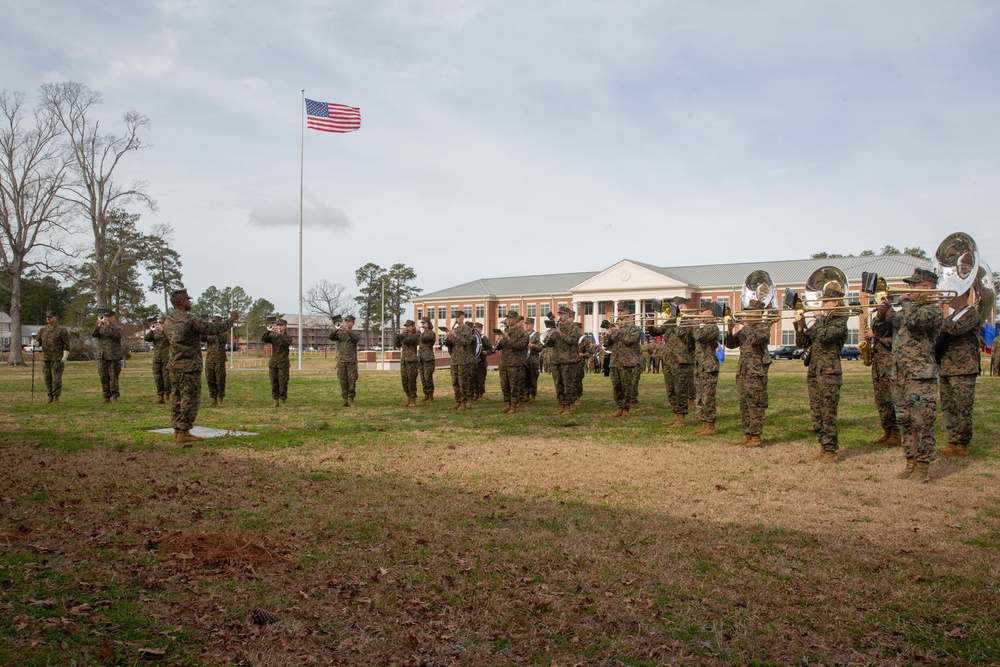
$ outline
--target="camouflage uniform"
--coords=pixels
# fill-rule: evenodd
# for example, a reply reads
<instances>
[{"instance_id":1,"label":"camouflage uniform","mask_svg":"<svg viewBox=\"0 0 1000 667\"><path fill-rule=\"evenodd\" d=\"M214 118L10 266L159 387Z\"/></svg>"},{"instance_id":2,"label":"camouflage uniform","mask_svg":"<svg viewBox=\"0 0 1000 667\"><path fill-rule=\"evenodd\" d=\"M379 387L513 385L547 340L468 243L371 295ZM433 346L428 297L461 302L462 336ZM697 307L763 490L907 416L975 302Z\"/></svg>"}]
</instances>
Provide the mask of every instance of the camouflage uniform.
<instances>
[{"instance_id":1,"label":"camouflage uniform","mask_svg":"<svg viewBox=\"0 0 1000 667\"><path fill-rule=\"evenodd\" d=\"M271 354L268 365L270 385L273 400L287 400L287 390L290 364L289 357L289 350L292 340L288 333L278 333L274 331L266 331L262 337L262 342L272 346Z\"/></svg>"},{"instance_id":2,"label":"camouflage uniform","mask_svg":"<svg viewBox=\"0 0 1000 667\"><path fill-rule=\"evenodd\" d=\"M174 429L178 431L188 431L194 426L200 402L201 386L201 374L203 366L200 344L202 336L225 333L233 325L229 319L218 322L207 322L187 311L175 307L166 318L163 325L163 332L169 342L169 355L168 368L171 386L172 420Z\"/></svg>"},{"instance_id":3,"label":"camouflage uniform","mask_svg":"<svg viewBox=\"0 0 1000 667\"><path fill-rule=\"evenodd\" d=\"M99 341L98 367L104 399L116 399L120 396L119 389L119 377L121 370L121 364L124 354L121 342L123 334L122 326L105 322L99 324L92 336Z\"/></svg>"},{"instance_id":4,"label":"camouflage uniform","mask_svg":"<svg viewBox=\"0 0 1000 667\"><path fill-rule=\"evenodd\" d=\"M419 373L423 392L426 397L434 395L434 385L433 376L435 368L435 363L434 346L437 341L437 334L432 330L424 330L419 333L418 357Z\"/></svg>"},{"instance_id":5,"label":"camouflage uniform","mask_svg":"<svg viewBox=\"0 0 1000 667\"><path fill-rule=\"evenodd\" d=\"M615 403L619 409L630 410L638 400L637 388L638 372L641 361L640 343L643 332L633 323L624 322L618 326L617 331L609 332L605 340L605 346L611 354L610 369Z\"/></svg>"},{"instance_id":6,"label":"camouflage uniform","mask_svg":"<svg viewBox=\"0 0 1000 667\"><path fill-rule=\"evenodd\" d=\"M687 415L689 401L694 399L693 389L695 356L693 347L694 339L691 329L687 327L675 327L677 343L673 346L674 360L674 378L673 399L671 405L674 415Z\"/></svg>"},{"instance_id":7,"label":"camouflage uniform","mask_svg":"<svg viewBox=\"0 0 1000 667\"><path fill-rule=\"evenodd\" d=\"M478 328L474 326L477 334L478 340L479 353L476 364L476 384L475 393L478 398L485 394L485 388L488 369L488 356L494 353L495 350L487 339Z\"/></svg>"},{"instance_id":8,"label":"camouflage uniform","mask_svg":"<svg viewBox=\"0 0 1000 667\"><path fill-rule=\"evenodd\" d=\"M529 353L526 368L525 393L525 398L535 398L537 395L538 379L540 374L541 354L543 347L540 333L537 331L532 331L529 335L529 343L528 347Z\"/></svg>"},{"instance_id":9,"label":"camouflage uniform","mask_svg":"<svg viewBox=\"0 0 1000 667\"><path fill-rule=\"evenodd\" d=\"M583 381L587 365L593 357L596 352L597 347L592 338L589 334L583 333L578 341L579 366L574 383L575 393L575 400L579 401L583 393Z\"/></svg>"},{"instance_id":10,"label":"camouflage uniform","mask_svg":"<svg viewBox=\"0 0 1000 667\"><path fill-rule=\"evenodd\" d=\"M152 369L157 395L161 397L165 397L171 394L170 380L167 365L169 361L169 342L161 327L149 329L144 338L146 342L152 343L153 347Z\"/></svg>"},{"instance_id":11,"label":"camouflage uniform","mask_svg":"<svg viewBox=\"0 0 1000 667\"><path fill-rule=\"evenodd\" d=\"M579 364L578 342L580 337L580 330L573 321L558 322L555 328L548 330L544 345L552 349L550 366L558 402L562 406L571 406L575 400L575 374Z\"/></svg>"},{"instance_id":12,"label":"camouflage uniform","mask_svg":"<svg viewBox=\"0 0 1000 667\"><path fill-rule=\"evenodd\" d=\"M976 308L970 307L942 321L942 352L939 364L940 374L940 394L943 416L948 433L949 444L968 446L973 434L973 410L976 382L981 369L981 347L983 343L980 333L982 320Z\"/></svg>"},{"instance_id":13,"label":"camouflage uniform","mask_svg":"<svg viewBox=\"0 0 1000 667\"><path fill-rule=\"evenodd\" d=\"M1000 354L998 354L998 347L1000 347L1000 341L996 337L992 343L991 354L991 375L996 376L1000 375Z\"/></svg>"},{"instance_id":14,"label":"camouflage uniform","mask_svg":"<svg viewBox=\"0 0 1000 667\"><path fill-rule=\"evenodd\" d=\"M358 377L357 345L361 337L361 333L353 329L339 328L329 334L329 339L337 343L337 373L343 399L350 400L356 398L356 384Z\"/></svg>"},{"instance_id":15,"label":"camouflage uniform","mask_svg":"<svg viewBox=\"0 0 1000 667\"><path fill-rule=\"evenodd\" d=\"M811 416L817 432L819 443L824 451L835 452L839 449L837 417L842 381L842 372L840 352L848 337L847 320L846 316L834 316L817 317L810 327L797 329L795 340L797 346L811 349L810 364L808 368L807 383Z\"/></svg>"},{"instance_id":16,"label":"camouflage uniform","mask_svg":"<svg viewBox=\"0 0 1000 667\"><path fill-rule=\"evenodd\" d=\"M529 333L522 328L515 326L507 329L507 337L499 340L495 348L501 352L499 364L501 387L504 402L514 405L518 405L526 394L525 381L529 339Z\"/></svg>"},{"instance_id":17,"label":"camouflage uniform","mask_svg":"<svg viewBox=\"0 0 1000 667\"><path fill-rule=\"evenodd\" d=\"M417 393L417 380L419 373L419 367L417 347L420 341L420 334L416 331L409 333L397 334L395 345L401 348L401 356L400 371L403 390L407 398L411 401L415 400Z\"/></svg>"},{"instance_id":18,"label":"camouflage uniform","mask_svg":"<svg viewBox=\"0 0 1000 667\"><path fill-rule=\"evenodd\" d=\"M50 399L61 396L62 382L62 377L64 369L63 352L70 350L70 341L68 328L56 324L52 325L48 324L41 328L38 335L43 351L43 373L47 394Z\"/></svg>"},{"instance_id":19,"label":"camouflage uniform","mask_svg":"<svg viewBox=\"0 0 1000 667\"><path fill-rule=\"evenodd\" d=\"M477 365L478 361L477 349L477 337L472 326L464 323L453 329L446 340L446 344L451 354L452 382L456 403L466 405L470 402L478 387Z\"/></svg>"},{"instance_id":20,"label":"camouflage uniform","mask_svg":"<svg viewBox=\"0 0 1000 667\"><path fill-rule=\"evenodd\" d=\"M764 414L768 406L767 389L767 374L772 361L768 349L770 338L770 325L762 322L745 324L737 333L725 335L724 344L728 349L740 348L739 362L736 377L736 385L739 396L742 427L744 434L758 437L762 434Z\"/></svg>"},{"instance_id":21,"label":"camouflage uniform","mask_svg":"<svg viewBox=\"0 0 1000 667\"><path fill-rule=\"evenodd\" d=\"M662 336L658 351L667 397L667 402L672 408L676 402L675 392L677 384L676 379L677 371L675 350L681 343L677 335L677 327L671 322L650 330L655 334Z\"/></svg>"},{"instance_id":22,"label":"camouflage uniform","mask_svg":"<svg viewBox=\"0 0 1000 667\"><path fill-rule=\"evenodd\" d=\"M877 407L882 428L887 434L897 431L895 408L893 401L891 376L892 362L893 316L884 316L876 312L872 320L871 329L875 337L870 341L872 345L872 362L871 371L875 402Z\"/></svg>"},{"instance_id":23,"label":"camouflage uniform","mask_svg":"<svg viewBox=\"0 0 1000 667\"><path fill-rule=\"evenodd\" d=\"M228 359L226 352L226 346L228 342L228 336L224 334L207 335L204 339L206 344L205 367L205 374L210 396L213 400L225 398L226 380L226 367ZM213 318L217 323L222 318Z\"/></svg>"},{"instance_id":24,"label":"camouflage uniform","mask_svg":"<svg viewBox=\"0 0 1000 667\"><path fill-rule=\"evenodd\" d=\"M903 300L900 310L887 314L893 320L892 363L893 401L906 458L922 463L930 463L936 459L935 427L938 370L934 356L934 345L942 326L943 312L939 305L932 303L917 303Z\"/></svg>"},{"instance_id":25,"label":"camouflage uniform","mask_svg":"<svg viewBox=\"0 0 1000 667\"><path fill-rule=\"evenodd\" d=\"M716 324L702 324L692 332L696 343L695 368L696 406L699 418L703 422L714 423L716 419L716 393L719 371L719 362L716 355L719 338L719 331Z\"/></svg>"}]
</instances>

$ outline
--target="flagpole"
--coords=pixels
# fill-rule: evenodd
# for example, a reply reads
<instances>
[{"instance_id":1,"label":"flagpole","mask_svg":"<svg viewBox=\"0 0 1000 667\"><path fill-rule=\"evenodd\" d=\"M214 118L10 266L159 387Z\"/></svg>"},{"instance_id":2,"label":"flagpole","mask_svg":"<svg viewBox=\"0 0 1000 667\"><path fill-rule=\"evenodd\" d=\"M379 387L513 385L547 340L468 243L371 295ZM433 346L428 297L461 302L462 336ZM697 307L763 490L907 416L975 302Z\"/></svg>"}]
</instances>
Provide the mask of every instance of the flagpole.
<instances>
[{"instance_id":1,"label":"flagpole","mask_svg":"<svg viewBox=\"0 0 1000 667\"><path fill-rule=\"evenodd\" d=\"M299 238L299 262L298 303L298 370L303 370L303 205L304 159L305 100L304 93L304 87L301 91L301 99L300 120L301 124L300 149L300 193Z\"/></svg>"}]
</instances>

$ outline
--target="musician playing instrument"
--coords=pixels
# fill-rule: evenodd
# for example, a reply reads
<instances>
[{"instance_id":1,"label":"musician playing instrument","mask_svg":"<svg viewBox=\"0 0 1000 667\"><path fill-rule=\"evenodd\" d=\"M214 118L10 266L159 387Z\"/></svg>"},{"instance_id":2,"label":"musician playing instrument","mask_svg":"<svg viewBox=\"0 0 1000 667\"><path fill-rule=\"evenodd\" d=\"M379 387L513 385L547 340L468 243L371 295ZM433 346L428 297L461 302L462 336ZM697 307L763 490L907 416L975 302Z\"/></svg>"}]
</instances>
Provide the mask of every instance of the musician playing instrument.
<instances>
[{"instance_id":1,"label":"musician playing instrument","mask_svg":"<svg viewBox=\"0 0 1000 667\"><path fill-rule=\"evenodd\" d=\"M896 478L930 481L930 465L936 458L935 429L938 370L934 354L934 345L941 330L943 318L942 307L930 300L925 300L919 291L901 295L899 302L901 309L893 313L892 374L894 404L907 466ZM928 269L917 268L904 282L916 290L934 289L939 277Z\"/></svg>"},{"instance_id":2,"label":"musician playing instrument","mask_svg":"<svg viewBox=\"0 0 1000 667\"><path fill-rule=\"evenodd\" d=\"M465 324L465 312L459 309L454 316L455 324L446 337L444 343L451 353L452 384L455 397L455 404L451 408L457 410L466 410L477 387L477 338L473 328Z\"/></svg>"},{"instance_id":3,"label":"musician playing instrument","mask_svg":"<svg viewBox=\"0 0 1000 667\"><path fill-rule=\"evenodd\" d=\"M535 400L537 395L538 378L540 373L541 362L540 357L544 346L543 345L540 333L535 330L535 318L529 317L524 320L525 325L525 329L529 336L529 341L528 350L529 354L526 368L525 395L522 402L530 402Z\"/></svg>"},{"instance_id":4,"label":"musician playing instrument","mask_svg":"<svg viewBox=\"0 0 1000 667\"><path fill-rule=\"evenodd\" d=\"M510 311L507 315L507 327L498 336L495 349L500 351L501 355L499 365L501 388L503 399L505 406L502 412L514 415L525 394L525 377L528 353L529 335L524 329L523 318L515 311Z\"/></svg>"},{"instance_id":5,"label":"musician playing instrument","mask_svg":"<svg viewBox=\"0 0 1000 667\"><path fill-rule=\"evenodd\" d=\"M831 287L823 291L822 297L829 297L820 304L830 310L817 312L813 323L806 328L804 312L794 321L796 346L812 349L807 376L807 383L811 415L820 445L820 452L812 459L827 462L837 462L839 448L837 424L837 417L842 381L842 373L840 352L848 337L847 316L834 310L841 305L842 292Z\"/></svg>"},{"instance_id":6,"label":"musician playing instrument","mask_svg":"<svg viewBox=\"0 0 1000 667\"><path fill-rule=\"evenodd\" d=\"M973 288L950 302L951 314L943 318L941 337L938 342L939 354L940 394L942 413L948 433L948 445L940 453L946 456L967 456L969 443L973 434L973 408L977 378L981 370L981 348L983 341L980 333L983 322L980 312L973 302L975 294Z\"/></svg>"},{"instance_id":7,"label":"musician playing instrument","mask_svg":"<svg viewBox=\"0 0 1000 667\"><path fill-rule=\"evenodd\" d=\"M416 325L413 320L407 320L402 330L398 331L395 340L395 346L401 348L400 365L400 371L403 390L407 400L405 407L415 407L416 403L417 377L419 373L418 364L418 353L417 349L420 341L420 336L417 332Z\"/></svg>"},{"instance_id":8,"label":"musician playing instrument","mask_svg":"<svg viewBox=\"0 0 1000 667\"><path fill-rule=\"evenodd\" d=\"M597 346L591 336L584 331L584 325L582 321L576 324L582 333L578 341L579 368L575 379L574 390L574 407L580 404L583 391L583 382L587 366L591 361L597 351Z\"/></svg>"},{"instance_id":9,"label":"musician playing instrument","mask_svg":"<svg viewBox=\"0 0 1000 667\"><path fill-rule=\"evenodd\" d=\"M762 447L763 421L768 404L767 387L768 371L772 360L768 349L772 321L753 321L742 324L739 330L735 330L738 321L729 319L724 343L727 348L740 350L739 361L736 377L736 386L739 395L741 422L745 438L730 444L748 447ZM759 310L764 307L759 300L753 299L748 304L748 310Z\"/></svg>"},{"instance_id":10,"label":"musician playing instrument","mask_svg":"<svg viewBox=\"0 0 1000 667\"><path fill-rule=\"evenodd\" d=\"M565 306L559 306L557 315L558 323L547 331L544 341L545 346L552 348L551 370L560 409L553 414L570 414L575 400L575 374L579 366L578 342L581 333L573 320L575 312Z\"/></svg>"},{"instance_id":11,"label":"musician playing instrument","mask_svg":"<svg viewBox=\"0 0 1000 667\"><path fill-rule=\"evenodd\" d=\"M894 317L889 314L893 311L889 301L875 306L871 327L866 329L865 335L871 350L872 360L871 371L875 403L878 411L883 433L882 437L872 443L891 447L900 445L900 437L893 400L891 375L892 365L892 346Z\"/></svg>"},{"instance_id":12,"label":"musician playing instrument","mask_svg":"<svg viewBox=\"0 0 1000 667\"><path fill-rule=\"evenodd\" d=\"M433 402L434 390L433 376L435 368L434 346L437 341L437 335L429 318L423 318L421 322L421 328L417 353L420 379L424 396L424 402Z\"/></svg>"},{"instance_id":13,"label":"musician playing instrument","mask_svg":"<svg viewBox=\"0 0 1000 667\"><path fill-rule=\"evenodd\" d=\"M492 354L496 351L490 343L488 337L484 336L483 322L475 322L473 327L477 337L477 346L478 352L476 370L476 385L473 393L472 400L477 402L485 393L485 388L488 369L488 356Z\"/></svg>"},{"instance_id":14,"label":"musician playing instrument","mask_svg":"<svg viewBox=\"0 0 1000 667\"><path fill-rule=\"evenodd\" d=\"M356 384L358 377L357 345L361 337L361 333L354 330L355 320L354 315L346 315L340 325L330 333L329 338L337 344L337 373L342 395L342 407L353 407L356 394Z\"/></svg>"},{"instance_id":15,"label":"musician playing instrument","mask_svg":"<svg viewBox=\"0 0 1000 667\"><path fill-rule=\"evenodd\" d=\"M608 329L603 345L611 352L610 373L617 410L610 415L613 417L629 417L630 411L638 399L638 381L641 356L640 348L642 332L634 323L631 303L623 300L618 302L618 321Z\"/></svg>"},{"instance_id":16,"label":"musician playing instrument","mask_svg":"<svg viewBox=\"0 0 1000 667\"><path fill-rule=\"evenodd\" d=\"M720 366L717 354L719 338L719 327L713 317L713 309L710 303L699 312L699 316L703 321L691 332L696 343L694 380L696 392L696 406L699 418L702 422L702 427L693 433L698 436L709 436L718 433L715 426L716 414L716 392Z\"/></svg>"},{"instance_id":17,"label":"musician playing instrument","mask_svg":"<svg viewBox=\"0 0 1000 667\"><path fill-rule=\"evenodd\" d=\"M693 347L688 344L694 342L691 327L678 326L678 319L671 319L658 326L650 326L645 330L652 335L662 336L661 353L663 375L666 388L668 402L673 412L673 420L667 426L685 426L690 400L694 400L694 394L689 394L695 370L695 355Z\"/></svg>"}]
</instances>

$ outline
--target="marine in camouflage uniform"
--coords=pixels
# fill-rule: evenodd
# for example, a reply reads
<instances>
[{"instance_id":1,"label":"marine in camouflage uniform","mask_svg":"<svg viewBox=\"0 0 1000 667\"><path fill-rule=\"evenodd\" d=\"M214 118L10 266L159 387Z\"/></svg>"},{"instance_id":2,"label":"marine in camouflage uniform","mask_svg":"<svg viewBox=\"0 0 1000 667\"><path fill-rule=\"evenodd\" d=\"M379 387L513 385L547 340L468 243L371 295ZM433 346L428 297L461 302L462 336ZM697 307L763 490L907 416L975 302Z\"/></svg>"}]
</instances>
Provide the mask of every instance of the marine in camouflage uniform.
<instances>
[{"instance_id":1,"label":"marine in camouflage uniform","mask_svg":"<svg viewBox=\"0 0 1000 667\"><path fill-rule=\"evenodd\" d=\"M824 461L836 461L839 447L837 417L842 381L842 370L840 352L848 337L847 317L842 315L817 315L812 325L805 327L804 318L796 321L795 345L812 350L807 375L807 384L811 416L821 449L814 459ZM822 304L833 309L841 302L828 300ZM829 297L838 296L830 292Z\"/></svg>"},{"instance_id":2,"label":"marine in camouflage uniform","mask_svg":"<svg viewBox=\"0 0 1000 667\"><path fill-rule=\"evenodd\" d=\"M434 394L434 382L433 377L435 369L435 360L434 347L437 341L437 335L433 329L433 325L428 318L424 318L421 322L422 329L419 335L419 342L417 351L419 372L425 402L432 402Z\"/></svg>"},{"instance_id":3,"label":"marine in camouflage uniform","mask_svg":"<svg viewBox=\"0 0 1000 667\"><path fill-rule=\"evenodd\" d=\"M715 422L717 413L716 402L716 394L719 372L719 361L716 355L719 339L719 329L716 323L702 323L691 332L696 343L695 356L695 374L696 406L699 418L702 422L702 428L695 431L695 435L706 436L716 434ZM707 309L701 312L702 316L711 316L713 310Z\"/></svg>"},{"instance_id":4,"label":"marine in camouflage uniform","mask_svg":"<svg viewBox=\"0 0 1000 667\"><path fill-rule=\"evenodd\" d=\"M42 363L42 369L49 403L58 403L62 387L62 376L64 371L65 361L70 349L70 340L68 328L58 325L57 317L54 312L48 311L46 315L46 325L39 330L38 337L43 350Z\"/></svg>"},{"instance_id":5,"label":"marine in camouflage uniform","mask_svg":"<svg viewBox=\"0 0 1000 667\"><path fill-rule=\"evenodd\" d=\"M628 417L631 409L638 399L637 388L638 372L641 361L640 347L642 335L640 328L634 324L631 306L627 301L620 301L618 305L618 324L607 331L604 344L611 354L610 373L617 410L610 415L614 417Z\"/></svg>"},{"instance_id":6,"label":"marine in camouflage uniform","mask_svg":"<svg viewBox=\"0 0 1000 667\"><path fill-rule=\"evenodd\" d=\"M417 379L419 374L418 347L420 340L420 335L413 320L407 320L404 324L404 329L396 335L395 346L401 348L400 367L400 372L403 391L407 398L406 407L415 407L417 392Z\"/></svg>"},{"instance_id":7,"label":"marine in camouflage uniform","mask_svg":"<svg viewBox=\"0 0 1000 667\"><path fill-rule=\"evenodd\" d=\"M228 342L228 335L224 334L211 334L204 337L204 341L206 345L205 366L205 375L213 405L222 406L226 387L226 369L227 361L226 346ZM213 322L221 322L221 316L213 316Z\"/></svg>"},{"instance_id":8,"label":"marine in camouflage uniform","mask_svg":"<svg viewBox=\"0 0 1000 667\"><path fill-rule=\"evenodd\" d=\"M759 447L762 443L763 420L768 403L767 392L767 374L772 361L768 349L771 325L764 322L749 323L742 326L739 331L734 332L735 321L731 321L723 343L727 348L740 350L739 361L736 376L736 386L739 396L741 421L744 434L743 440L731 443L751 447ZM750 309L760 309L751 302Z\"/></svg>"},{"instance_id":9,"label":"marine in camouflage uniform","mask_svg":"<svg viewBox=\"0 0 1000 667\"><path fill-rule=\"evenodd\" d=\"M329 334L329 339L337 343L337 374L342 396L342 407L353 407L356 394L356 384L358 377L357 345L361 337L360 332L354 330L356 318L352 315L346 315L341 326Z\"/></svg>"},{"instance_id":10,"label":"marine in camouflage uniform","mask_svg":"<svg viewBox=\"0 0 1000 667\"><path fill-rule=\"evenodd\" d=\"M495 350L488 340L483 334L483 324L477 321L473 326L478 338L478 346L479 352L477 360L476 373L476 388L472 400L479 400L485 393L485 389L488 370L488 356L494 353Z\"/></svg>"},{"instance_id":11,"label":"marine in camouflage uniform","mask_svg":"<svg viewBox=\"0 0 1000 667\"><path fill-rule=\"evenodd\" d=\"M496 348L501 353L499 365L502 396L505 406L503 412L511 414L515 413L526 392L525 383L529 338L528 332L524 328L523 319L517 312L507 314L507 329L498 339Z\"/></svg>"},{"instance_id":12,"label":"marine in camouflage uniform","mask_svg":"<svg viewBox=\"0 0 1000 667\"><path fill-rule=\"evenodd\" d=\"M535 320L532 316L525 319L526 332L529 334L529 341L528 348L529 354L526 367L525 393L524 402L528 402L536 400L537 395L538 379L540 374L541 362L541 353L544 348L540 333L534 330Z\"/></svg>"},{"instance_id":13,"label":"marine in camouflage uniform","mask_svg":"<svg viewBox=\"0 0 1000 667\"><path fill-rule=\"evenodd\" d=\"M991 375L996 376L1000 375L1000 354L998 354L998 347L1000 347L1000 341L996 337L992 343L991 352Z\"/></svg>"},{"instance_id":14,"label":"marine in camouflage uniform","mask_svg":"<svg viewBox=\"0 0 1000 667\"><path fill-rule=\"evenodd\" d=\"M936 458L935 429L938 370L934 354L934 346L942 327L943 312L939 304L919 302L919 293L912 296L904 294L900 299L900 310L891 313L893 321L893 356L892 373L894 405L906 460L906 467L897 478L930 481L929 466ZM938 277L931 271L918 268L911 277L903 280L917 289L934 288Z\"/></svg>"},{"instance_id":15,"label":"marine in camouflage uniform","mask_svg":"<svg viewBox=\"0 0 1000 667\"><path fill-rule=\"evenodd\" d=\"M558 321L555 327L548 330L544 342L545 346L551 349L551 370L555 389L560 409L553 414L570 414L575 398L575 374L579 366L578 342L580 337L580 330L573 321L574 312L567 307L563 306L558 309Z\"/></svg>"},{"instance_id":16,"label":"marine in camouflage uniform","mask_svg":"<svg viewBox=\"0 0 1000 667\"><path fill-rule=\"evenodd\" d=\"M575 397L574 404L579 405L583 392L583 381L587 366L596 353L597 347L592 337L588 334L584 332L581 336L578 342L579 366L575 380ZM577 325L583 333L583 324L579 322Z\"/></svg>"},{"instance_id":17,"label":"marine in camouflage uniform","mask_svg":"<svg viewBox=\"0 0 1000 667\"><path fill-rule=\"evenodd\" d=\"M896 420L895 406L893 402L891 372L892 368L893 317L886 315L892 310L889 303L876 307L871 326L866 335L871 351L872 364L871 369L874 397L883 431L883 436L872 443L887 446L900 446L900 436Z\"/></svg>"},{"instance_id":18,"label":"marine in camouflage uniform","mask_svg":"<svg viewBox=\"0 0 1000 667\"><path fill-rule=\"evenodd\" d=\"M143 339L153 345L152 370L158 398L157 403L165 403L167 398L171 393L169 374L167 367L169 360L169 342L163 332L164 317L161 316L155 325L148 330Z\"/></svg>"},{"instance_id":19,"label":"marine in camouflage uniform","mask_svg":"<svg viewBox=\"0 0 1000 667\"><path fill-rule=\"evenodd\" d=\"M449 349L451 356L452 384L455 397L455 403L451 408L457 410L466 410L478 386L477 365L478 361L477 346L477 337L472 326L466 324L464 312L458 311L455 317L455 325L445 338L445 346Z\"/></svg>"},{"instance_id":20,"label":"marine in camouflage uniform","mask_svg":"<svg viewBox=\"0 0 1000 667\"><path fill-rule=\"evenodd\" d=\"M941 453L947 456L966 456L973 433L973 410L977 378L981 371L981 347L983 343L981 335L982 319L977 308L967 305L968 298L968 294L959 297L955 312L943 320L940 340L938 346L941 350L939 365L942 413L948 433L948 445Z\"/></svg>"},{"instance_id":21,"label":"marine in camouflage uniform","mask_svg":"<svg viewBox=\"0 0 1000 667\"><path fill-rule=\"evenodd\" d=\"M102 387L103 398L105 403L112 402L117 403L120 396L119 387L119 376L122 368L121 364L125 354L122 346L123 328L116 323L114 312L109 312L103 318L99 318L99 323L93 334L94 338L98 340L99 345L98 362L98 369Z\"/></svg>"},{"instance_id":22,"label":"marine in camouflage uniform","mask_svg":"<svg viewBox=\"0 0 1000 667\"><path fill-rule=\"evenodd\" d=\"M188 432L194 425L200 404L201 378L203 363L200 345L203 336L221 334L230 329L237 318L237 312L232 312L228 321L208 322L190 313L191 300L186 290L176 290L171 295L171 302L174 308L164 321L163 332L169 342L169 353L168 370L170 374L171 389L172 419L175 440L183 443L203 439Z\"/></svg>"},{"instance_id":23,"label":"marine in camouflage uniform","mask_svg":"<svg viewBox=\"0 0 1000 667\"><path fill-rule=\"evenodd\" d=\"M291 337L287 332L287 322L283 319L278 319L273 328L265 332L262 337L262 342L271 345L271 355L268 363L269 379L274 407L284 406L287 396L287 389L289 378L290 363L289 358L289 349L292 341Z\"/></svg>"}]
</instances>

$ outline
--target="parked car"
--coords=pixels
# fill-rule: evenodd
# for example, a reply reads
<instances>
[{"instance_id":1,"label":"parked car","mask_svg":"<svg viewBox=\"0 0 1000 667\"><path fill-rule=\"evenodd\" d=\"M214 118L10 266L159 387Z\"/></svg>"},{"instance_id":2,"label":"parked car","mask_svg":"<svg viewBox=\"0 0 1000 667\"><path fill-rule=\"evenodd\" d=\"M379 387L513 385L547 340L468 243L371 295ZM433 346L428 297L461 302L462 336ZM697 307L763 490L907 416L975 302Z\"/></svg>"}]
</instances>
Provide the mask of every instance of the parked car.
<instances>
[{"instance_id":1,"label":"parked car","mask_svg":"<svg viewBox=\"0 0 1000 667\"><path fill-rule=\"evenodd\" d=\"M802 348L794 345L783 345L770 352L771 359L800 359L803 354Z\"/></svg>"},{"instance_id":2,"label":"parked car","mask_svg":"<svg viewBox=\"0 0 1000 667\"><path fill-rule=\"evenodd\" d=\"M860 359L861 353L860 349L856 346L844 346L841 350L840 357L844 360L852 360L856 361Z\"/></svg>"}]
</instances>

